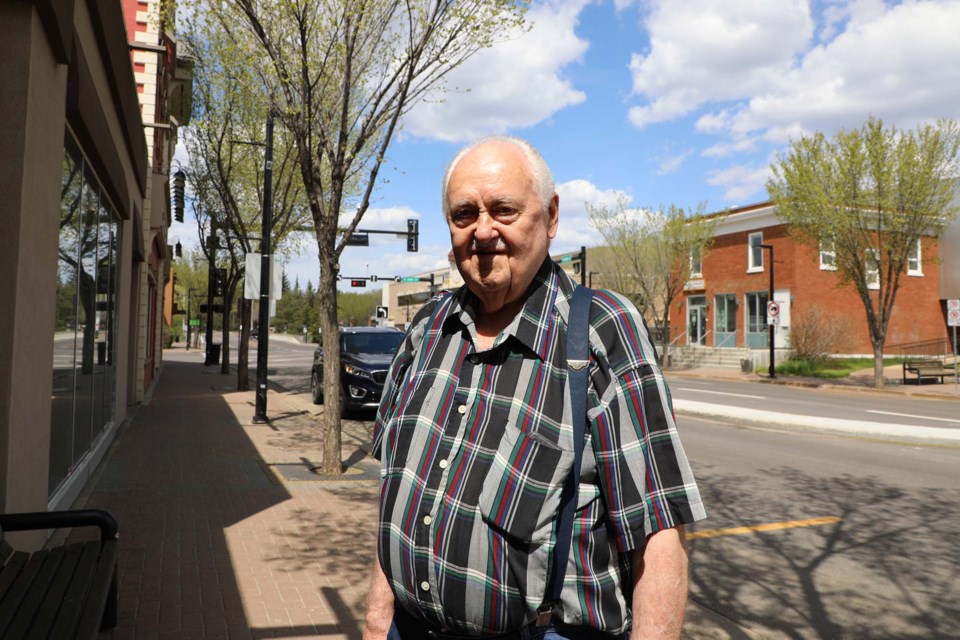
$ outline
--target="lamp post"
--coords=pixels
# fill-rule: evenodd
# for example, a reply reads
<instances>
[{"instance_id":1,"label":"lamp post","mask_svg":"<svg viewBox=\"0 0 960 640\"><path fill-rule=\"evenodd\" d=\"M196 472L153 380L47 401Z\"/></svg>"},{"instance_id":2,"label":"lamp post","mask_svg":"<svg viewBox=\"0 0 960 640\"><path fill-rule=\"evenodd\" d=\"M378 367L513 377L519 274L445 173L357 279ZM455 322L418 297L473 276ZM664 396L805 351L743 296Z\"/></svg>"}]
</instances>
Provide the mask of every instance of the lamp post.
<instances>
[{"instance_id":1,"label":"lamp post","mask_svg":"<svg viewBox=\"0 0 960 640\"><path fill-rule=\"evenodd\" d=\"M197 289L193 288L188 288L187 326L187 330L186 351L189 351L190 347L191 336L192 328L191 322L192 318L191 307L192 293Z\"/></svg>"},{"instance_id":2,"label":"lamp post","mask_svg":"<svg viewBox=\"0 0 960 640\"><path fill-rule=\"evenodd\" d=\"M212 356L213 334L213 321L216 272L216 251L218 246L216 222L213 212L210 212L210 234L207 240L208 275L207 292L207 302L205 344L205 365L218 364Z\"/></svg>"},{"instance_id":3,"label":"lamp post","mask_svg":"<svg viewBox=\"0 0 960 640\"><path fill-rule=\"evenodd\" d=\"M264 186L262 224L260 290L259 303L259 320L257 354L257 371L255 413L252 420L256 425L270 422L266 414L267 402L267 361L268 353L270 289L270 267L272 260L270 237L272 230L272 166L273 144L273 114L272 109L268 112L266 126L266 140L264 170Z\"/></svg>"},{"instance_id":4,"label":"lamp post","mask_svg":"<svg viewBox=\"0 0 960 640\"><path fill-rule=\"evenodd\" d=\"M772 379L776 378L775 367L775 349L774 345L775 331L775 326L768 318L768 323L769 335L768 339L769 345L769 377ZM774 249L773 245L765 244L756 245L769 252L770 256L768 303L774 300Z\"/></svg>"}]
</instances>

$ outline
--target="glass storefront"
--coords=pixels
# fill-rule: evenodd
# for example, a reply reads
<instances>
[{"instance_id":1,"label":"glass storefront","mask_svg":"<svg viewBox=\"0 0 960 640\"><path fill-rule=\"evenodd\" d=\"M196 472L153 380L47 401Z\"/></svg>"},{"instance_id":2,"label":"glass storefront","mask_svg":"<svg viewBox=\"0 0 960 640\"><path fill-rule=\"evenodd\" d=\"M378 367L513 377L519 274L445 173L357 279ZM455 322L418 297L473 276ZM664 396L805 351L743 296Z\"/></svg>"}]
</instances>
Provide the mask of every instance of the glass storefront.
<instances>
[{"instance_id":1,"label":"glass storefront","mask_svg":"<svg viewBox=\"0 0 960 640\"><path fill-rule=\"evenodd\" d=\"M48 495L52 494L68 477L98 436L115 418L115 353L119 243L119 227L117 214L69 133L66 137L62 173L56 318L52 369L53 383L49 480Z\"/></svg>"}]
</instances>

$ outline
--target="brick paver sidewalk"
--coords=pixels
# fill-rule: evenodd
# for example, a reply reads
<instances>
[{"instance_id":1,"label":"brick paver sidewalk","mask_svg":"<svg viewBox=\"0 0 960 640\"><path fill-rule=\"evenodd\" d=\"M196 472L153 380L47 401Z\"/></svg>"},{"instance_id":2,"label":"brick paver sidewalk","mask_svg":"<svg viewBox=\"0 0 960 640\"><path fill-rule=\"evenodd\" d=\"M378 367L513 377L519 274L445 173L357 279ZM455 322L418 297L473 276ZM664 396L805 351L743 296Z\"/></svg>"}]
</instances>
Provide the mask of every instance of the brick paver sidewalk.
<instances>
[{"instance_id":1,"label":"brick paver sidewalk","mask_svg":"<svg viewBox=\"0 0 960 640\"><path fill-rule=\"evenodd\" d=\"M284 480L280 469L320 464L322 440L318 423L282 394L271 391L267 401L271 425L252 425L254 392L235 392L236 377L220 374L217 367L202 367L192 352L167 350L163 372L149 404L141 407L119 436L85 499L85 506L111 510L120 524L120 621L111 638L361 638L364 601L373 558L377 484L375 477L339 482ZM363 456L356 448L364 439L355 422L344 431L344 459L358 460Z\"/></svg>"}]
</instances>

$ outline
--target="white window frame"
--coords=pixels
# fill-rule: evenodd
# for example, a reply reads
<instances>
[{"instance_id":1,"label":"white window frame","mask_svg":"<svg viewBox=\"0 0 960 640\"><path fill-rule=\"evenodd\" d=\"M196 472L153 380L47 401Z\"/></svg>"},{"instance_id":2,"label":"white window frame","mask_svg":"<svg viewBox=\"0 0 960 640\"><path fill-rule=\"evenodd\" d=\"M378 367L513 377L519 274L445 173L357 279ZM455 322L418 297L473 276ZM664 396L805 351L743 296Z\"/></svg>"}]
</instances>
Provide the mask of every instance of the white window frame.
<instances>
[{"instance_id":1,"label":"white window frame","mask_svg":"<svg viewBox=\"0 0 960 640\"><path fill-rule=\"evenodd\" d=\"M921 242L919 238L918 238L915 245L915 256L913 251L910 252L907 257L907 276L923 276L922 263Z\"/></svg>"},{"instance_id":2,"label":"white window frame","mask_svg":"<svg viewBox=\"0 0 960 640\"><path fill-rule=\"evenodd\" d=\"M868 256L866 262L865 269L866 286L868 290L880 290L880 251L877 249L868 249ZM870 268L873 261L874 267ZM872 253L873 259L869 257Z\"/></svg>"},{"instance_id":3,"label":"white window frame","mask_svg":"<svg viewBox=\"0 0 960 640\"><path fill-rule=\"evenodd\" d=\"M703 276L702 261L702 251L701 247L695 247L690 250L690 278L700 278Z\"/></svg>"},{"instance_id":4,"label":"white window frame","mask_svg":"<svg viewBox=\"0 0 960 640\"><path fill-rule=\"evenodd\" d=\"M819 246L819 266L820 270L833 271L837 271L836 258L836 253L835 244L832 238L821 238Z\"/></svg>"},{"instance_id":5,"label":"white window frame","mask_svg":"<svg viewBox=\"0 0 960 640\"><path fill-rule=\"evenodd\" d=\"M748 235L748 273L760 272L764 271L764 260L763 249L757 246L763 244L763 232L753 232ZM755 259L755 255L759 255L759 265ZM758 239L758 242L754 242L754 239ZM756 253L753 249L758 248Z\"/></svg>"}]
</instances>

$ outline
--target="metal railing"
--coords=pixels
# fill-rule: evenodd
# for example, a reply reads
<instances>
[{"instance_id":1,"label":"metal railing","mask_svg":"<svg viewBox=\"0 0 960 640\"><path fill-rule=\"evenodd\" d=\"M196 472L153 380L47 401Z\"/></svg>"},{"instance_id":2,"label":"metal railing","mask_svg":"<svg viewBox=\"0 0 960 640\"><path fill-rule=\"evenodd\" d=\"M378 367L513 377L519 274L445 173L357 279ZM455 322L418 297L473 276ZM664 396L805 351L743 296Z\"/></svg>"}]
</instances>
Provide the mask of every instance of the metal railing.
<instances>
[{"instance_id":1,"label":"metal railing","mask_svg":"<svg viewBox=\"0 0 960 640\"><path fill-rule=\"evenodd\" d=\"M926 358L943 360L953 357L953 346L949 338L941 338L941 339L922 341L888 346L887 351L892 353L896 353L903 358Z\"/></svg>"}]
</instances>

